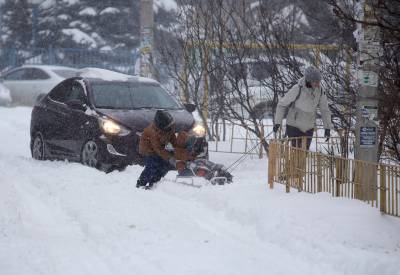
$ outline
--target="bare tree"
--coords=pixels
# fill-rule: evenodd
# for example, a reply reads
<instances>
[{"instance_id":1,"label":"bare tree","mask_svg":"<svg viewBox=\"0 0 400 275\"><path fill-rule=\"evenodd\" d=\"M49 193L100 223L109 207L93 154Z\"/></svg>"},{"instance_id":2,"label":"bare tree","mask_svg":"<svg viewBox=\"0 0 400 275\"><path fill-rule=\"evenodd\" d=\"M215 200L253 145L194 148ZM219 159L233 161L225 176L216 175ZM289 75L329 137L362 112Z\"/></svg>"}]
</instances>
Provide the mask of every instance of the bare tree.
<instances>
[{"instance_id":1,"label":"bare tree","mask_svg":"<svg viewBox=\"0 0 400 275\"><path fill-rule=\"evenodd\" d=\"M177 16L180 26L172 30L175 37L174 43L162 43L161 53L175 79L179 82L185 96L196 104L201 114L205 114L205 108L209 112L212 126L208 131L210 138L219 138L218 123L226 120L239 124L259 138L267 151L269 147L264 138L262 113L275 107L279 96L284 95L302 76L302 70L310 63L319 64L324 76L324 89L333 103L332 108L337 118L337 125L348 130L351 124L355 99L354 86L349 76L349 47L336 47L334 52L319 53L315 47L303 47L303 24L298 7L292 5L288 7L278 1L272 2L258 1L259 5L250 5L248 0L212 0L185 0L186 5L182 5ZM265 102L259 103L253 83L257 82ZM207 118L203 115L204 123ZM209 94L203 92L209 90Z\"/></svg>"},{"instance_id":2,"label":"bare tree","mask_svg":"<svg viewBox=\"0 0 400 275\"><path fill-rule=\"evenodd\" d=\"M163 63L167 65L169 74L174 79L178 82L180 87L182 100L188 102L193 102L197 107L199 114L208 133L210 133L205 114L207 110L207 101L204 95L204 86L203 81L206 70L208 57L207 48L204 46L206 41L208 41L208 30L207 23L202 16L199 16L199 11L195 4L198 3L194 0L189 0L188 5L181 5L176 15L178 23L168 29L168 33L165 32L160 34L158 49Z\"/></svg>"}]
</instances>

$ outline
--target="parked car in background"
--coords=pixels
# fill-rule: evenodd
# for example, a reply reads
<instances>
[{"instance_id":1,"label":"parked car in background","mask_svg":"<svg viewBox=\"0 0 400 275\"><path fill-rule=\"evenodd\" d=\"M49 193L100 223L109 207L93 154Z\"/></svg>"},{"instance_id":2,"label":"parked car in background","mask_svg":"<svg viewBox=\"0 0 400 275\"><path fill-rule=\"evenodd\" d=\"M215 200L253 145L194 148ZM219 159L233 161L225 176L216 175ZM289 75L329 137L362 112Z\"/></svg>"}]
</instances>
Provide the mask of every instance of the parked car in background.
<instances>
[{"instance_id":1,"label":"parked car in background","mask_svg":"<svg viewBox=\"0 0 400 275\"><path fill-rule=\"evenodd\" d=\"M100 169L107 172L117 169L124 169L127 165L142 162L142 158L138 152L138 142L142 132L153 120L157 110L167 110L175 119L177 132L183 130L205 136L204 127L196 123L192 113L196 109L193 104L182 105L166 92L157 81L151 79L131 76L102 69L86 69L77 77L66 79L37 101L32 111L30 132L32 157L39 160L48 159L64 159L81 162L86 165ZM208 148L205 140L204 152L201 156L206 156Z\"/></svg>"},{"instance_id":2,"label":"parked car in background","mask_svg":"<svg viewBox=\"0 0 400 275\"><path fill-rule=\"evenodd\" d=\"M47 93L54 87L63 80L70 77L76 76L77 69L61 66L39 65L24 65L24 66L11 69L0 76L0 82L2 83L10 90L12 105L18 105L33 106L36 99L39 94Z\"/></svg>"},{"instance_id":3,"label":"parked car in background","mask_svg":"<svg viewBox=\"0 0 400 275\"><path fill-rule=\"evenodd\" d=\"M5 87L1 82L0 85L0 106L9 106L11 103L11 99L10 92L7 87Z\"/></svg>"}]
</instances>

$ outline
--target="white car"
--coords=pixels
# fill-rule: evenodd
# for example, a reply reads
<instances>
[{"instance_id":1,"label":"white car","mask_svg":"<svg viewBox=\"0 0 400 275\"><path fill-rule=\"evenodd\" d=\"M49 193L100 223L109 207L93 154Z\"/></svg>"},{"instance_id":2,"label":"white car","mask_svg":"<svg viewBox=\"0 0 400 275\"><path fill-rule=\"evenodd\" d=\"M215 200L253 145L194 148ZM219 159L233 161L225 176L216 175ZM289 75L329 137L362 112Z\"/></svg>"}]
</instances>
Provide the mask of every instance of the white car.
<instances>
[{"instance_id":1,"label":"white car","mask_svg":"<svg viewBox=\"0 0 400 275\"><path fill-rule=\"evenodd\" d=\"M1 82L0 85L0 106L9 106L11 103L11 99L10 92L7 87L5 87Z\"/></svg>"},{"instance_id":2,"label":"white car","mask_svg":"<svg viewBox=\"0 0 400 275\"><path fill-rule=\"evenodd\" d=\"M8 71L1 76L0 80L10 91L12 101L12 105L20 105L33 106L39 94L46 94L54 87L63 80L77 75L77 70L73 68L61 66L41 65L24 65L24 66L15 68Z\"/></svg>"}]
</instances>

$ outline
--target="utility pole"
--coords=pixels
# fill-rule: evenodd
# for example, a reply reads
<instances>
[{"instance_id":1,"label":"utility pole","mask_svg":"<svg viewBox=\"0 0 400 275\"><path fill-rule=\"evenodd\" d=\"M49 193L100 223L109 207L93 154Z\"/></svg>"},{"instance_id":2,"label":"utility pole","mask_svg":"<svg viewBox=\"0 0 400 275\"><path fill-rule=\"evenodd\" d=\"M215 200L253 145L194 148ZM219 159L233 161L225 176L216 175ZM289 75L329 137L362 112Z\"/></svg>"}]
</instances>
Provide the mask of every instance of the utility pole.
<instances>
[{"instance_id":1,"label":"utility pole","mask_svg":"<svg viewBox=\"0 0 400 275\"><path fill-rule=\"evenodd\" d=\"M152 75L153 51L153 28L154 24L153 5L153 0L141 0L140 5L140 66L140 75L146 77L152 78L153 74Z\"/></svg>"},{"instance_id":2,"label":"utility pole","mask_svg":"<svg viewBox=\"0 0 400 275\"><path fill-rule=\"evenodd\" d=\"M378 128L379 124L378 117L378 93L379 75L381 48L381 32L379 27L367 23L377 23L376 10L378 0L363 0L359 2L360 21L366 22L363 24L358 24L357 36L358 48L358 75L359 87L357 99L356 134L356 144L355 157L356 159L375 163L378 162ZM376 199L376 173L378 172L373 169L366 169L362 176L361 185L356 193L358 198L372 200Z\"/></svg>"}]
</instances>

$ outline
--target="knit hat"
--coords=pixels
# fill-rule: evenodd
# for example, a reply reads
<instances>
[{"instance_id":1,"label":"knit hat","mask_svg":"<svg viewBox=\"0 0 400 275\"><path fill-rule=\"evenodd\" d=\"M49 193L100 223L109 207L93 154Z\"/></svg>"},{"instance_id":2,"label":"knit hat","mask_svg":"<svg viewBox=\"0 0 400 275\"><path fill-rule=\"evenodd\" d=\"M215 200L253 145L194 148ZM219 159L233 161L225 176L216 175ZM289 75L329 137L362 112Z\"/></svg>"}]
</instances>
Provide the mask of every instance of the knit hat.
<instances>
[{"instance_id":1,"label":"knit hat","mask_svg":"<svg viewBox=\"0 0 400 275\"><path fill-rule=\"evenodd\" d=\"M173 118L169 112L162 110L157 110L157 111L154 118L154 122L157 128L158 128L165 131L169 130L174 123L175 123Z\"/></svg>"},{"instance_id":2,"label":"knit hat","mask_svg":"<svg viewBox=\"0 0 400 275\"><path fill-rule=\"evenodd\" d=\"M305 76L305 81L310 83L313 82L320 82L321 80L321 74L319 70L313 66L312 66L305 68L304 78Z\"/></svg>"}]
</instances>

